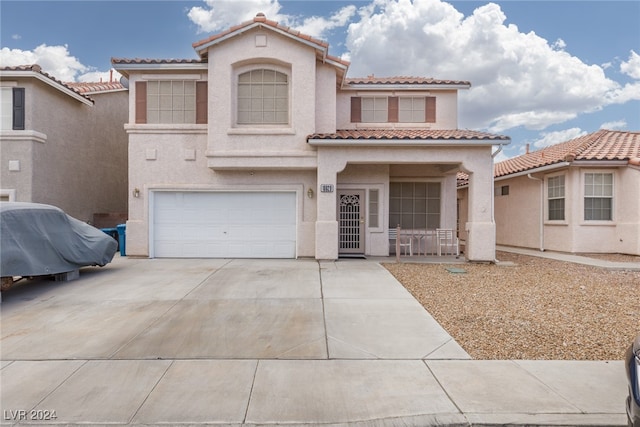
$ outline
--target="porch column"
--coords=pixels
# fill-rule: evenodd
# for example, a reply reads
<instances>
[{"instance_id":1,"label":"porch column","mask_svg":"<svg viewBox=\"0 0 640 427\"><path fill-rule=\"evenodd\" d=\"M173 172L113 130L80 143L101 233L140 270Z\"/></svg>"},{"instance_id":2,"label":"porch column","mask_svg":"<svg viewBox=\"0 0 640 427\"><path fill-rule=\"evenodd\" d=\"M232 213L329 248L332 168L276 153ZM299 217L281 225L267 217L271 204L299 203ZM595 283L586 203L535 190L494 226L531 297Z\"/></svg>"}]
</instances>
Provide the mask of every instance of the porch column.
<instances>
[{"instance_id":1,"label":"porch column","mask_svg":"<svg viewBox=\"0 0 640 427\"><path fill-rule=\"evenodd\" d=\"M484 262L486 261L491 262L495 260L496 229L494 220L492 216L493 202L493 163L485 161L483 165L479 162L470 169L472 171L469 175L468 198L468 221L465 226L467 233L467 238L465 254L468 261Z\"/></svg>"},{"instance_id":2,"label":"porch column","mask_svg":"<svg viewBox=\"0 0 640 427\"><path fill-rule=\"evenodd\" d=\"M329 150L320 149L318 153L317 181L318 187L316 192L317 196L317 216L315 228L315 258L319 260L334 260L338 259L339 241L337 214L337 173L345 167L344 162L337 160L336 156L332 156ZM326 191L322 192L323 186L331 188L332 192Z\"/></svg>"}]
</instances>

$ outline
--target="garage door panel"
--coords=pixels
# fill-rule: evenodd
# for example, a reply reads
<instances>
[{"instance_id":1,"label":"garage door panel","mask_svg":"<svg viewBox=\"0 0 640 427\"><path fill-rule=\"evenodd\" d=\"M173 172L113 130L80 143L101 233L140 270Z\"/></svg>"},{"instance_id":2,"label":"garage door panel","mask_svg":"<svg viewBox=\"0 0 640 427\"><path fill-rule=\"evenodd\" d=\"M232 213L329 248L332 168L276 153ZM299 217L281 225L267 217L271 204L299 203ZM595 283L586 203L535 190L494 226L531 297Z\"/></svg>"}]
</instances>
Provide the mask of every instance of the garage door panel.
<instances>
[{"instance_id":1,"label":"garage door panel","mask_svg":"<svg viewBox=\"0 0 640 427\"><path fill-rule=\"evenodd\" d=\"M296 238L296 193L220 192L156 192L154 199L154 223L153 237L154 257L224 257L247 258L295 258Z\"/></svg>"}]
</instances>

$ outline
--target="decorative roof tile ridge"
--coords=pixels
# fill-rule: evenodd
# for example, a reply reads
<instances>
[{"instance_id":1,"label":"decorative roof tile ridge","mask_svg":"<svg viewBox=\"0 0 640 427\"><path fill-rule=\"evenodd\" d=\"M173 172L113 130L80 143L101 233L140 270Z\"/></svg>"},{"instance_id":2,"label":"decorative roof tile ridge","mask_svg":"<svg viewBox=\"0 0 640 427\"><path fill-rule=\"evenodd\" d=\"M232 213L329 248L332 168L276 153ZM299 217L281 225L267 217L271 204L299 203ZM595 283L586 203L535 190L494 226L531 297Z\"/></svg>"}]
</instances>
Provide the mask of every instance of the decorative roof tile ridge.
<instances>
[{"instance_id":1,"label":"decorative roof tile ridge","mask_svg":"<svg viewBox=\"0 0 640 427\"><path fill-rule=\"evenodd\" d=\"M96 93L126 89L120 82L112 81L110 82L67 82L66 84L74 89L78 92L83 94L88 93Z\"/></svg>"},{"instance_id":2,"label":"decorative roof tile ridge","mask_svg":"<svg viewBox=\"0 0 640 427\"><path fill-rule=\"evenodd\" d=\"M114 64L178 64L205 63L208 61L205 59L190 59L168 58L122 58L112 57L110 61Z\"/></svg>"}]
</instances>

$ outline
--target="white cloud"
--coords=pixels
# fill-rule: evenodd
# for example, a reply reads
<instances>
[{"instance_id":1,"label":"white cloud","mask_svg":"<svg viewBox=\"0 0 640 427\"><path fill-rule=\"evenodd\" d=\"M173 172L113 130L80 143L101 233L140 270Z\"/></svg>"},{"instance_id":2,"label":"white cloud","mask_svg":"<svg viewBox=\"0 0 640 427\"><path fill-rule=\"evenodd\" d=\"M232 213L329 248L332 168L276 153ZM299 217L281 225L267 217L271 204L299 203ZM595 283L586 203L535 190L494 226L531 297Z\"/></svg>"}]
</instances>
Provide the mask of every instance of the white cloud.
<instances>
[{"instance_id":1,"label":"white cloud","mask_svg":"<svg viewBox=\"0 0 640 427\"><path fill-rule=\"evenodd\" d=\"M89 67L81 64L79 60L70 54L66 45L62 46L50 46L43 44L38 46L32 51L4 48L0 49L0 62L5 66L13 66L37 64L41 66L43 70L55 78L62 81L75 81L77 76L88 71Z\"/></svg>"},{"instance_id":2,"label":"white cloud","mask_svg":"<svg viewBox=\"0 0 640 427\"><path fill-rule=\"evenodd\" d=\"M325 38L328 32L333 29L346 26L357 10L355 6L349 5L342 8L328 17L320 16L314 16L303 18L280 13L282 7L277 0L244 0L240 1L220 0L204 0L205 6L192 7L187 14L190 20L196 24L200 32L215 32L222 31L230 27L252 19L259 13L264 13L267 19L275 21L283 25L289 26L307 35L319 38Z\"/></svg>"},{"instance_id":3,"label":"white cloud","mask_svg":"<svg viewBox=\"0 0 640 427\"><path fill-rule=\"evenodd\" d=\"M351 19L355 14L357 10L355 6L351 5L342 8L328 18L315 16L314 17L306 18L300 24L292 23L296 30L313 37L322 38L326 37L327 32L335 28L343 27L348 24Z\"/></svg>"},{"instance_id":4,"label":"white cloud","mask_svg":"<svg viewBox=\"0 0 640 427\"><path fill-rule=\"evenodd\" d=\"M565 142L570 140L587 134L588 132L584 131L579 128L571 128L566 130L543 133L541 133L541 138L532 142L533 147L539 149L560 143Z\"/></svg>"},{"instance_id":5,"label":"white cloud","mask_svg":"<svg viewBox=\"0 0 640 427\"><path fill-rule=\"evenodd\" d=\"M289 25L290 16L279 14L281 7L277 0L243 0L239 1L221 0L205 0L206 7L197 6L190 9L187 15L198 27L200 32L209 32L220 31L237 24L253 19L257 13L264 13L268 19L276 21L284 25Z\"/></svg>"},{"instance_id":6,"label":"white cloud","mask_svg":"<svg viewBox=\"0 0 640 427\"><path fill-rule=\"evenodd\" d=\"M625 74L635 79L640 79L640 55L635 52L636 51L630 50L629 60L626 62L622 62L620 66L620 71Z\"/></svg>"},{"instance_id":7,"label":"white cloud","mask_svg":"<svg viewBox=\"0 0 640 427\"><path fill-rule=\"evenodd\" d=\"M505 25L506 17L499 5L491 3L478 7L471 16L465 17L450 4L440 0L375 0L359 10L360 20L349 25L346 45L349 50L350 76L364 76L374 74L379 76L414 75L445 79L468 80L473 84L469 91L461 93L459 126L466 128L487 129L494 132L501 132L521 126L531 130L541 130L553 124L558 124L574 118L583 113L597 111L608 105L640 99L640 86L633 83L622 85L606 76L603 67L585 63L565 50L566 45L561 38L551 43L533 32L523 33L514 25ZM620 68L632 77L640 74L639 58L634 53Z\"/></svg>"},{"instance_id":8,"label":"white cloud","mask_svg":"<svg viewBox=\"0 0 640 427\"><path fill-rule=\"evenodd\" d=\"M624 120L620 120L616 121L608 122L603 123L600 127L600 129L606 129L611 130L622 129L626 129L628 125L626 121Z\"/></svg>"},{"instance_id":9,"label":"white cloud","mask_svg":"<svg viewBox=\"0 0 640 427\"><path fill-rule=\"evenodd\" d=\"M17 34L13 34L11 37L11 39L15 40L19 40L23 37L21 35Z\"/></svg>"}]
</instances>

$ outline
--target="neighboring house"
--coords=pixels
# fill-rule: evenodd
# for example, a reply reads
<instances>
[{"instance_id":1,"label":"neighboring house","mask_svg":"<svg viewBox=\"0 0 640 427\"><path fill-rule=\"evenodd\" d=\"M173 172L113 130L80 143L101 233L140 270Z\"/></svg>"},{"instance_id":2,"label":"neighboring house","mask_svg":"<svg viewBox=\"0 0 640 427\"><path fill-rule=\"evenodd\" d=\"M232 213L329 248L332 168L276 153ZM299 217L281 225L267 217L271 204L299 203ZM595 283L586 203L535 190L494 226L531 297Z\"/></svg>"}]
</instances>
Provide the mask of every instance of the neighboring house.
<instances>
[{"instance_id":1,"label":"neighboring house","mask_svg":"<svg viewBox=\"0 0 640 427\"><path fill-rule=\"evenodd\" d=\"M113 67L129 79L130 109L126 130L129 136L129 217L127 223L127 255L158 257L244 257L337 259L340 255L389 255L389 226L415 229L456 228L456 172L462 170L470 174L466 258L477 262L495 259L495 227L490 214L494 146L510 143L509 137L457 129L457 91L470 88L470 82L408 77L346 79L349 63L328 54L328 44L280 25L259 13L254 19L193 44L198 60L112 58Z\"/></svg>"},{"instance_id":2,"label":"neighboring house","mask_svg":"<svg viewBox=\"0 0 640 427\"><path fill-rule=\"evenodd\" d=\"M118 83L82 84L63 83L46 73L37 65L0 68L0 94L2 115L0 129L1 164L0 173L0 196L3 200L52 204L74 217L87 222L93 222L94 214L107 213L127 214L127 136L124 130L128 109L128 91Z\"/></svg>"},{"instance_id":3,"label":"neighboring house","mask_svg":"<svg viewBox=\"0 0 640 427\"><path fill-rule=\"evenodd\" d=\"M640 132L601 130L593 133L500 162L495 165L495 220L497 228L497 244L574 253L616 253L640 255ZM461 205L465 205L466 189L463 182L459 194Z\"/></svg>"}]
</instances>

